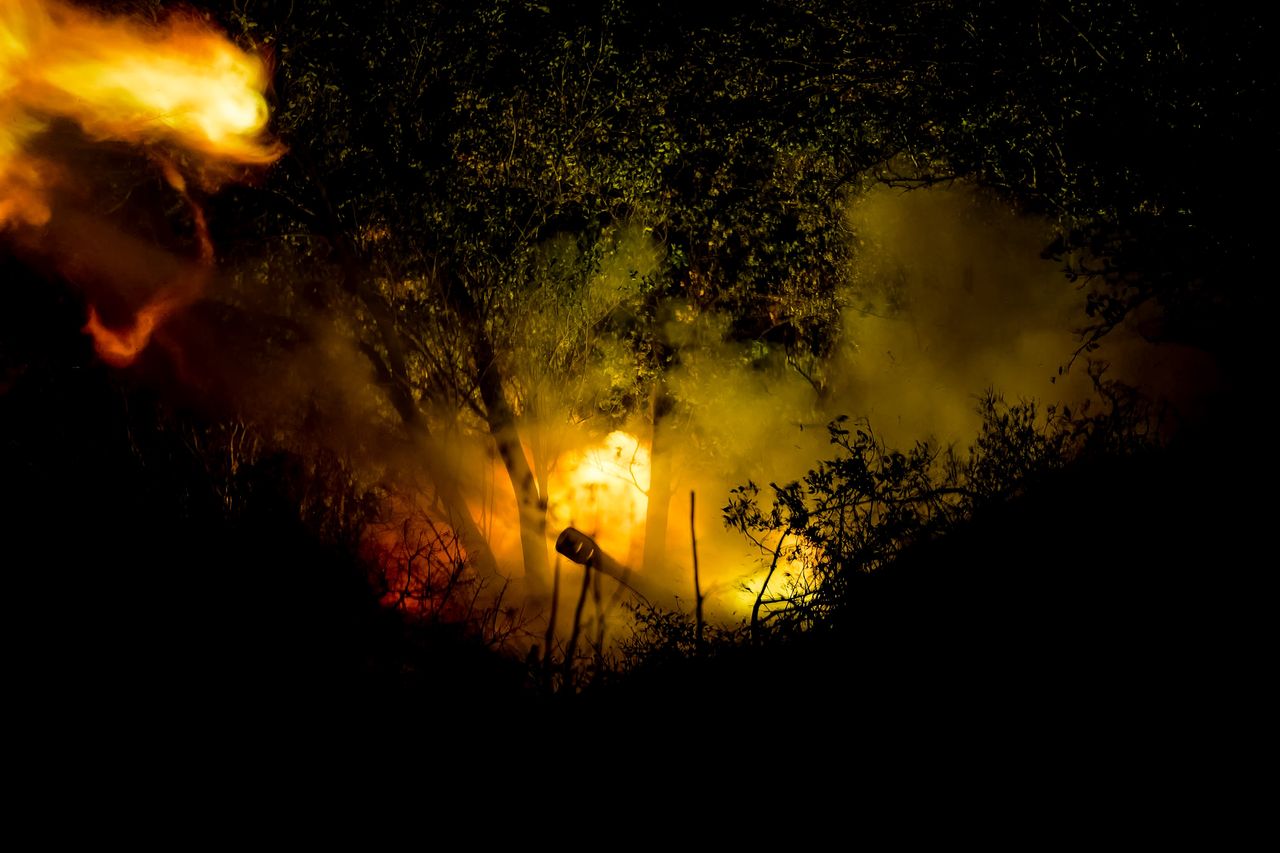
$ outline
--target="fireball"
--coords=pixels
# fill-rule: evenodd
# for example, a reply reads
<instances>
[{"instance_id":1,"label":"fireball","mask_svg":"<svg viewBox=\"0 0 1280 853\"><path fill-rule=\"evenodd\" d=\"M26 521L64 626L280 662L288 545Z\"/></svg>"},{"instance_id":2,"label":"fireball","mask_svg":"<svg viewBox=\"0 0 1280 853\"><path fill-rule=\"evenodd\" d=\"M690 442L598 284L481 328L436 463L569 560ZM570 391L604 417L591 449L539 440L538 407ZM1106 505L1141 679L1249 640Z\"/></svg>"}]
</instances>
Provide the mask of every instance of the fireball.
<instances>
[{"instance_id":1,"label":"fireball","mask_svg":"<svg viewBox=\"0 0 1280 853\"><path fill-rule=\"evenodd\" d=\"M639 567L642 555L650 476L650 451L632 434L619 430L611 433L601 441L567 453L558 462L548 482L548 528L558 531L570 525L587 533L607 552L634 567Z\"/></svg>"},{"instance_id":2,"label":"fireball","mask_svg":"<svg viewBox=\"0 0 1280 853\"><path fill-rule=\"evenodd\" d=\"M39 137L56 119L74 121L91 139L120 142L169 152L192 167L209 186L230 173L231 167L269 163L281 155L282 147L267 135L269 70L261 57L242 50L197 17L174 15L160 22L101 15L54 0L0 0L0 228L46 225L52 214L49 192L61 179L62 169L39 153ZM159 294L140 311L130 329L107 329L92 308L86 328L106 362L125 365L146 345L153 331L171 311L194 298L189 282L185 287ZM193 206L183 178L166 155L164 171L171 185ZM202 215L197 208L194 213L203 264L212 259Z\"/></svg>"}]
</instances>

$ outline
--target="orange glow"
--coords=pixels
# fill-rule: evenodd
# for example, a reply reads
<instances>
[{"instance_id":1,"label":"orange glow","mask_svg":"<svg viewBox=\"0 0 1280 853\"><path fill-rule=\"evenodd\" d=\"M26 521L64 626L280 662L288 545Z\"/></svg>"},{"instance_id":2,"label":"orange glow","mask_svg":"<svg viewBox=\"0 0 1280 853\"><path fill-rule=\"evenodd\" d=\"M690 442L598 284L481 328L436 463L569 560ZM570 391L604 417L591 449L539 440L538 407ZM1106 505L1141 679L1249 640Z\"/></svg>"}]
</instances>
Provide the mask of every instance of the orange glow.
<instances>
[{"instance_id":1,"label":"orange glow","mask_svg":"<svg viewBox=\"0 0 1280 853\"><path fill-rule=\"evenodd\" d=\"M53 0L0 0L0 227L15 223L40 226L51 216L46 192L51 184L52 166L31 150L31 142L56 118L71 119L93 138L147 145L167 145L192 155L206 179L214 178L230 164L267 164L279 156L283 148L266 136L268 68L261 58L241 50L197 18L174 15L159 24L132 18L108 18Z\"/></svg>"},{"instance_id":2,"label":"orange glow","mask_svg":"<svg viewBox=\"0 0 1280 853\"><path fill-rule=\"evenodd\" d=\"M147 345L157 325L175 307L170 303L162 301L145 306L138 312L130 326L122 329L104 326L94 308L90 306L88 320L83 330L93 338L95 350L103 361L115 367L125 367L132 363Z\"/></svg>"},{"instance_id":3,"label":"orange glow","mask_svg":"<svg viewBox=\"0 0 1280 853\"><path fill-rule=\"evenodd\" d=\"M456 533L429 510L403 495L392 495L384 506L385 520L366 529L362 548L364 555L382 574L375 581L381 592L380 603L384 606L422 617L465 618L477 595L475 575L469 569L467 555Z\"/></svg>"},{"instance_id":4,"label":"orange glow","mask_svg":"<svg viewBox=\"0 0 1280 853\"><path fill-rule=\"evenodd\" d=\"M601 441L562 455L550 475L548 489L548 530L554 535L570 525L589 535L601 549L633 572L642 572L651 470L649 446L630 433L616 430ZM768 574L769 556L746 550L737 536L726 536L713 511L705 511L698 521L702 588L708 612L731 621L747 617ZM689 548L687 491L672 497L666 576L648 579L657 587L690 602L694 593ZM789 594L807 575L805 555L796 549L799 543L792 539L786 542L764 597L765 601ZM702 494L716 494L715 484L704 484ZM654 602L672 606L675 598ZM770 610L766 602L761 612ZM772 548L777 541L766 542Z\"/></svg>"},{"instance_id":5,"label":"orange glow","mask_svg":"<svg viewBox=\"0 0 1280 853\"><path fill-rule=\"evenodd\" d=\"M649 450L634 436L624 431L614 431L598 443L564 454L548 478L548 527L557 533L566 526L574 526L591 536L603 550L619 561L634 568L639 567L642 555L650 476Z\"/></svg>"},{"instance_id":6,"label":"orange glow","mask_svg":"<svg viewBox=\"0 0 1280 853\"><path fill-rule=\"evenodd\" d=\"M490 459L491 476L502 493L468 503L498 564L499 578L485 578L474 571L459 536L433 499L415 489L391 494L384 505L384 520L365 530L364 553L376 575L382 605L418 617L466 619L498 600L547 608L545 599L526 599L527 590L518 583L508 588L507 579L518 580L521 558L518 513L501 461ZM692 608L693 595L687 492L682 490L673 498L666 565L653 576L645 576L643 562L651 468L648 443L623 430L590 440L568 428L559 437L570 449L561 451L548 472L546 530L548 548L566 527L574 527L591 538L605 554L643 583L644 595L656 607ZM770 555L744 545L739 534L726 532L712 509L699 512L698 535L702 591L707 619L732 624L747 620L768 572ZM770 599L785 597L806 574L805 558L789 540L769 581L761 613L768 616ZM578 566L563 562L560 570L573 580L561 583L557 632L569 631L580 577ZM622 588L604 584L603 610L592 610L586 618L604 620L615 626L607 635L613 639L624 635L628 612L611 597ZM716 494L715 483L686 479L701 494Z\"/></svg>"}]
</instances>

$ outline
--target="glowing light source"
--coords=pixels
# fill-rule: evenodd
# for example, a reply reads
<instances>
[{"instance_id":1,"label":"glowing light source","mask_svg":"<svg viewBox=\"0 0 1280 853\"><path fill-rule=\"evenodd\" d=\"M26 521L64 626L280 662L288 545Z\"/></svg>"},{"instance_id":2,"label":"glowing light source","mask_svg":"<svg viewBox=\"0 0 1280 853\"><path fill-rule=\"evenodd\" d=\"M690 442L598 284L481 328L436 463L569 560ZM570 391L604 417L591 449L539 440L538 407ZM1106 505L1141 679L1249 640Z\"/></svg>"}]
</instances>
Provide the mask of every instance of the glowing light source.
<instances>
[{"instance_id":1,"label":"glowing light source","mask_svg":"<svg viewBox=\"0 0 1280 853\"><path fill-rule=\"evenodd\" d=\"M606 551L633 565L639 565L648 503L647 491L650 475L649 451L634 435L620 430L611 433L601 441L570 452L561 457L548 479L548 521L555 528L574 526L584 529Z\"/></svg>"},{"instance_id":2,"label":"glowing light source","mask_svg":"<svg viewBox=\"0 0 1280 853\"><path fill-rule=\"evenodd\" d=\"M263 59L240 49L198 17L175 14L158 23L127 17L107 17L54 0L0 0L0 228L45 225L52 215L49 191L64 179L64 170L38 152L38 138L57 118L75 122L89 137L171 150L209 186L228 176L232 166L269 163L279 157L283 148L265 133L269 114L265 93L270 75ZM107 328L92 308L85 328L103 359L118 366L129 363L146 345L156 327L194 293L186 282L184 299L161 293L145 306L128 329ZM186 182L172 161L163 167L168 181L192 205L203 264L211 263L212 251L202 214L186 192Z\"/></svg>"}]
</instances>

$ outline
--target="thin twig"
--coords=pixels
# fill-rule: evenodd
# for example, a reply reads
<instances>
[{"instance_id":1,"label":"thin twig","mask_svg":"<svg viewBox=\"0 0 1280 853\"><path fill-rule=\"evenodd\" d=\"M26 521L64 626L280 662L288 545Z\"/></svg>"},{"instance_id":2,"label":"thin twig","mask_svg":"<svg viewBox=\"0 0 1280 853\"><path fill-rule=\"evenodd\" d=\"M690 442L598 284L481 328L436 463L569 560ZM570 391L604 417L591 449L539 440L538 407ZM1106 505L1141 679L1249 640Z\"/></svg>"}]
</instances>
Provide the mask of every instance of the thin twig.
<instances>
[{"instance_id":1,"label":"thin twig","mask_svg":"<svg viewBox=\"0 0 1280 853\"><path fill-rule=\"evenodd\" d=\"M578 639L580 632L582 616L590 584L593 560L588 561L584 566L583 582L576 606L570 636L565 652L565 658L563 664L563 679L565 688L571 688L573 683L573 676L572 667Z\"/></svg>"},{"instance_id":2,"label":"thin twig","mask_svg":"<svg viewBox=\"0 0 1280 853\"><path fill-rule=\"evenodd\" d=\"M690 497L690 522L695 592L695 656L700 654L703 641L703 603L704 597L701 590L695 528L695 503L696 493L691 490Z\"/></svg>"},{"instance_id":3,"label":"thin twig","mask_svg":"<svg viewBox=\"0 0 1280 853\"><path fill-rule=\"evenodd\" d=\"M552 597L550 612L546 631L544 637L543 670L544 686L550 688L552 681L553 649L558 606L561 571L561 561L558 551L554 565Z\"/></svg>"},{"instance_id":4,"label":"thin twig","mask_svg":"<svg viewBox=\"0 0 1280 853\"><path fill-rule=\"evenodd\" d=\"M780 538L774 550L769 570L765 578L753 604L751 616L750 631L752 643L757 643L759 639L758 633L760 620L759 615L762 603L771 579L776 571L780 555L787 537L785 531Z\"/></svg>"}]
</instances>

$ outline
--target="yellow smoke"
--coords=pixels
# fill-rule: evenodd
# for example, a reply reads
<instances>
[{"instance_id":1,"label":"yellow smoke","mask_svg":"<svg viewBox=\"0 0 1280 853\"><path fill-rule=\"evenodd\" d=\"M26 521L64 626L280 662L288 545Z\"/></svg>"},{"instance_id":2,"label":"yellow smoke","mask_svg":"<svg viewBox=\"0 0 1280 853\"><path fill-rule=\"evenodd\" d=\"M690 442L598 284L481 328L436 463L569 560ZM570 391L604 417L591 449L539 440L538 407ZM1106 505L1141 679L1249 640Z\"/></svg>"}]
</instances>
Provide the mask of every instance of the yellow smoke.
<instances>
[{"instance_id":1,"label":"yellow smoke","mask_svg":"<svg viewBox=\"0 0 1280 853\"><path fill-rule=\"evenodd\" d=\"M758 360L749 345L730 339L730 318L684 305L673 311L666 337L680 350L679 365L666 376L669 390L680 402L670 421L672 475L665 581L688 607L693 599L690 492L697 494L696 535L703 589L714 617L732 622L746 617L768 567L759 550L722 524L720 510L732 488L753 479L768 499L767 483L795 481L830 450L825 424L840 414L863 418L893 447L927 439L963 450L976 436L980 421L976 403L988 388L1008 398L1077 405L1095 393L1083 359L1064 371L1081 342L1075 331L1087 323L1084 291L1066 279L1058 263L1040 256L1054 235L1048 222L1021 215L968 187L909 192L876 189L851 204L846 215L856 246L846 284L839 295L844 313L837 349L823 367L823 394L780 358ZM1128 327L1119 329L1095 356L1111 362L1110 375L1180 402L1213 388L1213 371L1205 356L1178 347L1149 343ZM628 428L635 439L565 457L569 469L598 453L611 461L607 477L637 506L647 477L629 484L631 447L646 448L650 426L639 416ZM599 527L602 548L637 570L644 515L620 512ZM583 490L555 495L558 519L592 517L597 494ZM775 593L803 568L798 561L783 559L769 589Z\"/></svg>"}]
</instances>

